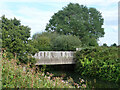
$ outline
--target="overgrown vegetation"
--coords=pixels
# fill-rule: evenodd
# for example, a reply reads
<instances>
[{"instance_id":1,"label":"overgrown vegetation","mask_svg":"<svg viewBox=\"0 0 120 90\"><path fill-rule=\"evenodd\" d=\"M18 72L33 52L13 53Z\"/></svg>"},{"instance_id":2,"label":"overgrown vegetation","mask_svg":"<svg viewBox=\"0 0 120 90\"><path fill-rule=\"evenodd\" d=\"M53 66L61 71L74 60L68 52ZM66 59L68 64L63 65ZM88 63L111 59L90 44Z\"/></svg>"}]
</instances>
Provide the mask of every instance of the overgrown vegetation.
<instances>
[{"instance_id":1,"label":"overgrown vegetation","mask_svg":"<svg viewBox=\"0 0 120 90\"><path fill-rule=\"evenodd\" d=\"M102 79L115 82L120 83L120 60L118 56L118 49L116 44L115 43L109 47L108 47L106 43L101 47L98 46L97 40L105 34L104 32L104 28L102 28L103 23L103 19L101 13L94 8L88 8L85 6L77 4L70 3L65 7L64 8L53 15L46 26L46 32L41 33L37 33L33 35L32 39L28 39L30 38L30 31L31 29L27 26L22 25L20 21L15 18L13 19L9 19L4 16L1 17L2 26L0 30L2 29L2 33L0 32L0 46L2 46L2 49L3 53L0 53L3 55L2 66L2 79L2 87L5 88L79 88L86 87L86 85L81 83L77 84L70 78L66 81L63 80L63 77L53 77L53 74L49 73L45 74L44 69L46 68L46 64L42 70L43 70L43 72L35 69L37 68L34 65L36 62L35 58L32 58L32 54L33 55L39 51L73 51L77 48L89 47L77 52L75 55L76 63L76 71L80 73L82 75L91 76ZM89 46L97 46L99 47L92 48ZM80 83L83 80L81 79ZM32 64L32 69L31 67Z\"/></svg>"},{"instance_id":2,"label":"overgrown vegetation","mask_svg":"<svg viewBox=\"0 0 120 90\"><path fill-rule=\"evenodd\" d=\"M29 64L25 65L24 65L20 63L17 62L19 62L18 60L14 60L14 59L9 60L6 58L5 57L2 61L3 68L2 69L2 88L85 88L86 86L85 84L79 83L80 84L74 83L75 82L71 79L73 78L70 78L66 81L64 81L62 77L53 77L52 78L53 74L48 72L45 74L45 73L40 71L38 68L34 67L31 68Z\"/></svg>"},{"instance_id":3,"label":"overgrown vegetation","mask_svg":"<svg viewBox=\"0 0 120 90\"><path fill-rule=\"evenodd\" d=\"M76 60L76 71L80 73L81 75L85 75L90 77L91 76L98 78L100 78L104 80L118 82L116 83L120 83L120 58L118 56L118 47L98 47L94 48L87 48L77 52L75 56Z\"/></svg>"}]
</instances>

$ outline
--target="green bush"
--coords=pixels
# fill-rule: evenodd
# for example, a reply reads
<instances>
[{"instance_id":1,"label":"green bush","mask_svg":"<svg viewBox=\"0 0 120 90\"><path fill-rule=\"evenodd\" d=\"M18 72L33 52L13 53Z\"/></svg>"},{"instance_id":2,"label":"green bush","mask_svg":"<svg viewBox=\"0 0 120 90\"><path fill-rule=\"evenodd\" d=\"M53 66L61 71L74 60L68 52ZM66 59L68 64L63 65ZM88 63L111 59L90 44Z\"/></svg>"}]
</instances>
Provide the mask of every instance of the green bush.
<instances>
[{"instance_id":1,"label":"green bush","mask_svg":"<svg viewBox=\"0 0 120 90\"><path fill-rule=\"evenodd\" d=\"M2 58L6 58L13 59L14 57L13 53L9 52L8 51L7 53L5 49L2 56Z\"/></svg>"},{"instance_id":2,"label":"green bush","mask_svg":"<svg viewBox=\"0 0 120 90\"><path fill-rule=\"evenodd\" d=\"M100 78L104 80L113 81L120 83L120 59L118 57L118 48L114 47L98 47L94 48L87 48L80 51L76 52L75 57L77 63L76 64L76 71L82 74L83 75L92 76L98 78Z\"/></svg>"},{"instance_id":3,"label":"green bush","mask_svg":"<svg viewBox=\"0 0 120 90\"><path fill-rule=\"evenodd\" d=\"M5 49L2 55L2 58L5 59L6 59L6 58L10 60L13 59L18 59L18 62L16 63L22 63L26 64L31 63L29 64L34 65L36 63L37 59L33 58L31 55L25 54L16 54L16 57L13 53L9 52L5 52L7 51Z\"/></svg>"},{"instance_id":4,"label":"green bush","mask_svg":"<svg viewBox=\"0 0 120 90\"><path fill-rule=\"evenodd\" d=\"M25 54L24 55L22 54L18 56L19 61L22 63L26 64L31 63L31 65L36 63L37 59L36 59L29 55Z\"/></svg>"}]
</instances>

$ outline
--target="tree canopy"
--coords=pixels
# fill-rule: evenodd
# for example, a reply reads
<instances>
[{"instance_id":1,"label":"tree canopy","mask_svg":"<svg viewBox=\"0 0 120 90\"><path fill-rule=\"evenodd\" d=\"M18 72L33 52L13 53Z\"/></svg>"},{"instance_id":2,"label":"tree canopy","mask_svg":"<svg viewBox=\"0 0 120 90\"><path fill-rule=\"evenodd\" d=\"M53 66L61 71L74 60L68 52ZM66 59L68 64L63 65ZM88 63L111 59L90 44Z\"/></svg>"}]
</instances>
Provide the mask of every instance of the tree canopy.
<instances>
[{"instance_id":1,"label":"tree canopy","mask_svg":"<svg viewBox=\"0 0 120 90\"><path fill-rule=\"evenodd\" d=\"M44 51L48 50L46 51L50 50L57 51L55 50L62 51L67 51L65 50L70 51L76 50L76 48L81 47L81 43L80 39L76 36L70 35L62 35L55 33L44 32L42 33L38 33L34 34L32 38L34 42L36 42L36 44L35 44L37 49L39 49L41 51L45 50Z\"/></svg>"},{"instance_id":2,"label":"tree canopy","mask_svg":"<svg viewBox=\"0 0 120 90\"><path fill-rule=\"evenodd\" d=\"M2 32L2 48L6 48L7 52L9 52L15 55L16 53L19 57L20 58L18 59L23 58L25 57L26 59L26 55L31 54L36 54L34 53L38 50L36 49L29 43L33 42L30 40L29 39L30 35L30 31L31 29L27 26L21 25L21 24L20 20L15 19L17 18L11 19L9 19L4 16L2 16L1 18L2 24L2 28L1 26ZM31 48L31 52L30 50Z\"/></svg>"},{"instance_id":3,"label":"tree canopy","mask_svg":"<svg viewBox=\"0 0 120 90\"><path fill-rule=\"evenodd\" d=\"M72 35L79 36L79 37L82 42L83 46L86 45L90 45L90 39L94 40L94 42L98 42L97 41L99 37L103 37L104 33L104 28L102 28L103 22L104 21L100 12L94 8L88 8L85 6L77 4L69 3L71 4L69 4L61 10L60 10L52 16L50 20L49 19L49 23L46 25L46 29L45 30L49 32L56 32L60 34L68 35ZM94 44L93 42L92 44Z\"/></svg>"},{"instance_id":4,"label":"tree canopy","mask_svg":"<svg viewBox=\"0 0 120 90\"><path fill-rule=\"evenodd\" d=\"M59 35L58 38L57 36L53 42L53 47L52 45L53 50L64 51L75 51L77 47L78 48L81 47L81 42L78 37L70 35Z\"/></svg>"}]
</instances>

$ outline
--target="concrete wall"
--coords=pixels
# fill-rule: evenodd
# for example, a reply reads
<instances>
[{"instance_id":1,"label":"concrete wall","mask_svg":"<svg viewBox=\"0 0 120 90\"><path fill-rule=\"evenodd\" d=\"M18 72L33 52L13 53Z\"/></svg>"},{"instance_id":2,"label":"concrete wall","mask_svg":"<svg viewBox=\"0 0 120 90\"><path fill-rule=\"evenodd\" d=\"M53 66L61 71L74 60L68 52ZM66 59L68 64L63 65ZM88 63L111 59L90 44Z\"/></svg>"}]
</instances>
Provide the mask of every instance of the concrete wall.
<instances>
[{"instance_id":1,"label":"concrete wall","mask_svg":"<svg viewBox=\"0 0 120 90\"><path fill-rule=\"evenodd\" d=\"M34 54L36 55L32 56L39 60L37 61L36 65L42 65L47 64L45 65L50 64L74 64L75 63L73 59L73 56L75 52L71 51L39 51L41 52Z\"/></svg>"}]
</instances>

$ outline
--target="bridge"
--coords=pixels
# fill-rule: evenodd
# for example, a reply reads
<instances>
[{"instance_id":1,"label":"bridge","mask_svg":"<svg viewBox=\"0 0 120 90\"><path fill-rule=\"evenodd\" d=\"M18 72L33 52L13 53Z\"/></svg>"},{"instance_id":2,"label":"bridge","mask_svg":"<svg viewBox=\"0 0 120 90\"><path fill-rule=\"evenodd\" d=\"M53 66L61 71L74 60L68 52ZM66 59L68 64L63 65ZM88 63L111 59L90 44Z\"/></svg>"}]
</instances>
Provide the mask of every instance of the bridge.
<instances>
[{"instance_id":1,"label":"bridge","mask_svg":"<svg viewBox=\"0 0 120 90\"><path fill-rule=\"evenodd\" d=\"M37 53L33 56L33 57L37 59L37 63L34 65L49 65L64 64L75 64L75 60L73 59L74 53L77 51L41 51Z\"/></svg>"}]
</instances>

